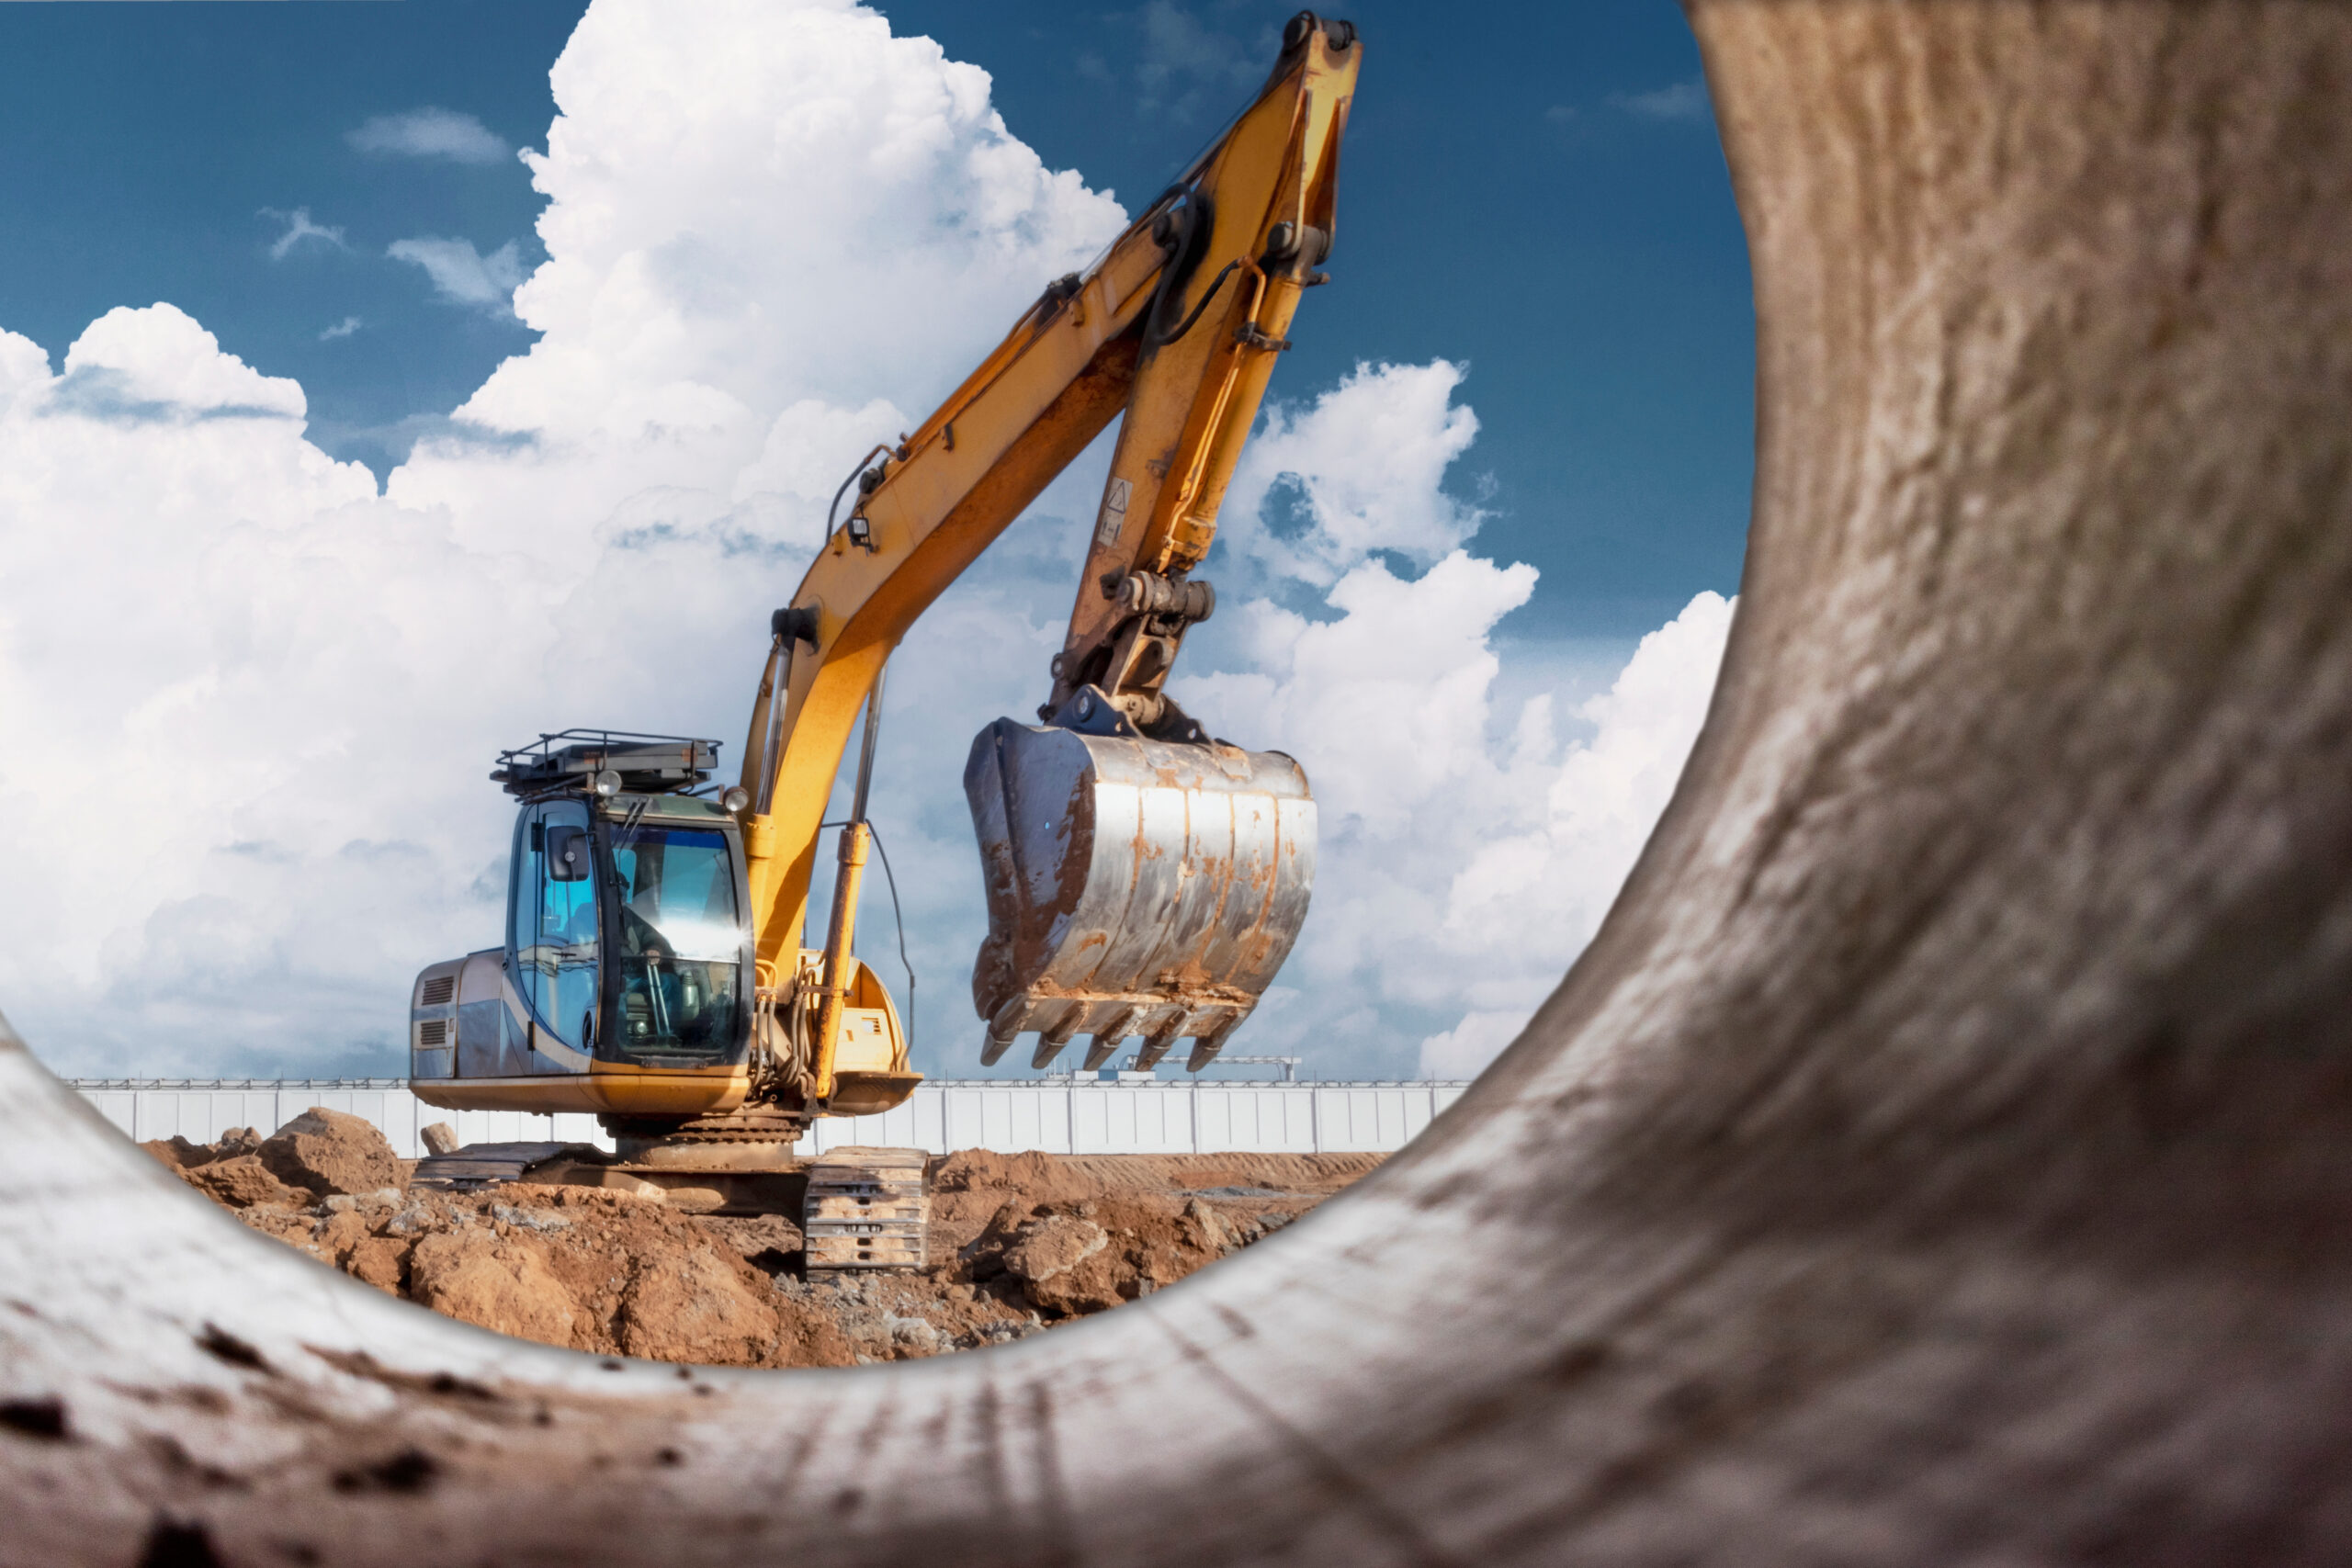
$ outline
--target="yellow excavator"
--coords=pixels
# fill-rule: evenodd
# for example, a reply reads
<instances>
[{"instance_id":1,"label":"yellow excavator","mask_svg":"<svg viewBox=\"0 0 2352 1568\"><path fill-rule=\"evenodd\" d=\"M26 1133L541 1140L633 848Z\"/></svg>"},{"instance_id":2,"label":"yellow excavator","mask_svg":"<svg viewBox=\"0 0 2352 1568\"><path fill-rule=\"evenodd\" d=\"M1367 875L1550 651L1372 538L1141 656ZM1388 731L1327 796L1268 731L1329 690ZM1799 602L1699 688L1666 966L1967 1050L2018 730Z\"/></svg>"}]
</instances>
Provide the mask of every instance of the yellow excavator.
<instances>
[{"instance_id":1,"label":"yellow excavator","mask_svg":"<svg viewBox=\"0 0 2352 1568\"><path fill-rule=\"evenodd\" d=\"M423 970L412 993L412 1088L440 1108L598 1113L619 1150L606 1183L663 1171L752 1176L783 1168L814 1118L876 1113L903 1103L918 1083L892 997L854 949L860 891L874 838L865 816L888 660L914 621L1114 418L1124 415L1064 644L1035 725L1000 718L975 739L964 778L981 848L989 927L972 977L989 1065L1031 1032L1039 1070L1082 1033L1091 1069L1135 1037L1148 1066L1185 1038L1195 1072L1214 1058L1283 964L1305 918L1315 866L1316 807L1296 761L1216 740L1163 690L1187 631L1215 610L1212 585L1193 576L1210 548L1222 500L1304 290L1327 280L1339 161L1361 53L1352 26L1300 13L1260 95L1090 268L1050 283L1000 344L917 430L865 455L834 498L825 544L773 626L737 784L719 785L717 740L600 730L568 730L502 754L492 778L518 798L504 942ZM807 942L809 896L827 806L860 711L863 739L821 945ZM875 1170L906 1167L876 1150Z\"/></svg>"}]
</instances>

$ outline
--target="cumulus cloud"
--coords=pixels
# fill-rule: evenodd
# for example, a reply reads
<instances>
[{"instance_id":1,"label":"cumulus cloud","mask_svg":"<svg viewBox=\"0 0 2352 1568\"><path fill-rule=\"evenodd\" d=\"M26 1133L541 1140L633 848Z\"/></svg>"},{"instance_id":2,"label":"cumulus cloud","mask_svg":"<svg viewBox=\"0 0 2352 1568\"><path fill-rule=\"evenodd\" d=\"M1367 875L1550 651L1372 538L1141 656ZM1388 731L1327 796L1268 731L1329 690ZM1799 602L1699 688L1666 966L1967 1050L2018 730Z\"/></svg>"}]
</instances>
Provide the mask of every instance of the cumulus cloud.
<instances>
[{"instance_id":1,"label":"cumulus cloud","mask_svg":"<svg viewBox=\"0 0 2352 1568\"><path fill-rule=\"evenodd\" d=\"M309 208L299 208L288 212L265 207L259 214L276 220L284 225L283 231L270 245L269 254L274 261L283 260L304 241L314 241L335 249L347 249L343 227L316 224L311 219Z\"/></svg>"},{"instance_id":2,"label":"cumulus cloud","mask_svg":"<svg viewBox=\"0 0 2352 1568\"><path fill-rule=\"evenodd\" d=\"M455 303L478 307L503 308L524 279L518 243L511 241L485 256L468 240L423 237L397 241L388 247L388 256L421 266L430 277L437 297Z\"/></svg>"},{"instance_id":3,"label":"cumulus cloud","mask_svg":"<svg viewBox=\"0 0 2352 1568\"><path fill-rule=\"evenodd\" d=\"M803 571L823 516L813 474L845 468L870 424L897 421L886 391L927 407L1049 278L1083 263L1124 220L1118 208L1011 139L989 105L986 75L845 6L718 5L698 12L606 2L585 17L554 73L561 115L534 165L551 257L525 296L541 341L506 367L379 491L363 467L335 463L303 438L300 389L254 373L174 307L109 312L70 348L60 369L25 338L0 335L0 699L16 728L58 748L0 750L0 790L43 830L16 841L19 897L0 908L0 995L55 1062L80 1070L396 1070L408 979L421 962L496 940L509 805L480 777L496 748L576 721L738 737L765 643L764 619ZM891 843L903 878L925 835L913 812ZM960 629L1004 615L975 583Z\"/></svg>"},{"instance_id":4,"label":"cumulus cloud","mask_svg":"<svg viewBox=\"0 0 2352 1568\"><path fill-rule=\"evenodd\" d=\"M437 107L426 107L403 113L373 117L347 134L346 141L356 150L366 152L424 158L439 158L468 164L492 164L511 157L514 150L472 115Z\"/></svg>"},{"instance_id":5,"label":"cumulus cloud","mask_svg":"<svg viewBox=\"0 0 2352 1568\"><path fill-rule=\"evenodd\" d=\"M1328 586L1350 565L1381 551L1423 567L1459 547L1476 532L1485 515L1442 488L1448 468L1471 446L1479 425L1473 410L1451 402L1467 367L1442 360L1424 366L1358 365L1352 374L1302 410L1273 403L1244 454L1227 494L1233 512L1229 538L1276 572Z\"/></svg>"},{"instance_id":6,"label":"cumulus cloud","mask_svg":"<svg viewBox=\"0 0 2352 1568\"><path fill-rule=\"evenodd\" d=\"M53 367L38 346L0 332L0 710L40 746L0 749L0 790L41 830L13 841L16 898L0 904L0 998L50 1060L72 1071L399 1071L408 982L421 964L497 940L512 807L481 776L498 747L582 722L718 736L738 745L767 629L819 543L825 502L858 452L933 406L1048 279L1082 264L1125 222L1117 205L1012 139L989 105L987 75L845 4L596 0L551 74L560 115L530 164L548 261L510 283L458 241L537 334L378 487L305 440L300 388L254 372L171 305L109 311ZM1297 957L1237 1051L1295 1044L1326 1074L1456 1069L1494 1046L1585 937L1679 762L1673 745L1712 680L1700 605L1644 647L1607 697L1555 716L1543 692L1501 713L1498 624L1533 592L1534 571L1472 553L1478 512L1446 489L1476 433L1456 365L1375 366L1270 412L1213 564L1228 606L1201 633L1177 695L1225 735L1302 756L1324 804L1324 879ZM982 924L977 857L956 780L973 732L1038 700L1107 460L1100 446L1069 471L913 631L895 660L876 802L922 974L918 1065L969 1072L978 1032L963 986ZM1497 824L1542 875L1483 860Z\"/></svg>"},{"instance_id":7,"label":"cumulus cloud","mask_svg":"<svg viewBox=\"0 0 2352 1568\"><path fill-rule=\"evenodd\" d=\"M1302 760L1318 801L1322 841L1314 910L1283 976L1251 1028L1250 1046L1329 1061L1339 1041L1362 1072L1468 1077L1506 1045L1596 930L1674 786L1711 694L1733 606L1710 592L1618 660L1589 696L1556 677L1508 682L1519 694L1506 703L1498 626L1534 592L1535 570L1481 558L1470 547L1485 513L1449 489L1449 474L1474 445L1476 418L1455 400L1465 367L1442 360L1420 366L1364 366L1306 401L1272 404L1228 493L1217 568L1229 603L1187 654L1207 656L1173 686L1185 708L1245 745L1276 747Z\"/></svg>"},{"instance_id":8,"label":"cumulus cloud","mask_svg":"<svg viewBox=\"0 0 2352 1568\"><path fill-rule=\"evenodd\" d=\"M322 330L318 335L320 342L330 342L350 337L359 331L363 323L356 315L348 316Z\"/></svg>"},{"instance_id":9,"label":"cumulus cloud","mask_svg":"<svg viewBox=\"0 0 2352 1568\"><path fill-rule=\"evenodd\" d=\"M62 377L44 385L27 378L17 407L29 417L81 416L123 423L174 423L249 418L301 420L307 412L306 398L294 380L265 377L233 355L221 353L217 338L175 307L160 303L144 310L118 307L92 324L68 350Z\"/></svg>"},{"instance_id":10,"label":"cumulus cloud","mask_svg":"<svg viewBox=\"0 0 2352 1568\"><path fill-rule=\"evenodd\" d=\"M1430 1076L1462 1076L1481 1067L1505 1046L1598 928L1669 798L1703 720L1728 634L1734 603L1709 591L1697 595L1673 622L1645 637L1610 690L1581 704L1576 716L1593 727L1589 739L1568 744L1540 795L1518 814L1519 826L1493 825L1472 845L1446 888L1435 943L1454 961L1476 960L1482 968L1476 1000L1512 1005L1477 1007L1452 1030L1431 1035L1420 1044L1420 1066ZM1538 699L1521 716L1521 734L1539 733L1548 718Z\"/></svg>"}]
</instances>

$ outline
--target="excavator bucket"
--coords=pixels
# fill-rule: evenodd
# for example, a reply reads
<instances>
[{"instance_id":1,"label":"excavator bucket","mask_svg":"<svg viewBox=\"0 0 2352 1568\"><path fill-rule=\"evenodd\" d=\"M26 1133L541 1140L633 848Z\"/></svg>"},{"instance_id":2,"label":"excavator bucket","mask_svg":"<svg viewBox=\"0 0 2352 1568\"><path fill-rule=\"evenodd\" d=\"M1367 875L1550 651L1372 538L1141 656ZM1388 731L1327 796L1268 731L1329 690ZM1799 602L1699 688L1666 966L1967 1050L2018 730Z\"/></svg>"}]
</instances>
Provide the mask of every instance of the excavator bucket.
<instances>
[{"instance_id":1,"label":"excavator bucket","mask_svg":"<svg viewBox=\"0 0 2352 1568\"><path fill-rule=\"evenodd\" d=\"M1000 719L976 738L964 776L981 850L990 929L974 967L974 1001L988 1028L983 1062L994 1064L1024 1031L1041 1034L1033 1066L1046 1068L1076 1034L1091 1036L1084 1066L1100 1067L1128 1036L1142 1037L1141 1065L1155 1065L1179 1037L1196 1041L1187 1066L1199 1071L1253 1008L1291 950L1308 908L1316 855L1317 810L1299 764L1283 753L1091 734Z\"/></svg>"}]
</instances>

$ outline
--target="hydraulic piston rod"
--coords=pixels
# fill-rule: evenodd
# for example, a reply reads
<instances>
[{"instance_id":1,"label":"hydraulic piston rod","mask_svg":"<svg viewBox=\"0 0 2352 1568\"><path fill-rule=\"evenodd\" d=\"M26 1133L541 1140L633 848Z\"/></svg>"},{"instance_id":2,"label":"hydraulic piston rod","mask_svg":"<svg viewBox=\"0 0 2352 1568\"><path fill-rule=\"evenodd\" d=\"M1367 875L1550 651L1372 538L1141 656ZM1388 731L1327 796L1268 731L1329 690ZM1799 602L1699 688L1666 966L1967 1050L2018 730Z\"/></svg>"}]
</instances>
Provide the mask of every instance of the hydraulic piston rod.
<instances>
[{"instance_id":1,"label":"hydraulic piston rod","mask_svg":"<svg viewBox=\"0 0 2352 1568\"><path fill-rule=\"evenodd\" d=\"M872 836L865 818L878 733L878 713L888 665L877 670L867 700L850 818L841 831L837 852L838 865L820 979L813 1095L820 1104L831 1097L844 1006L850 982L857 899Z\"/></svg>"}]
</instances>

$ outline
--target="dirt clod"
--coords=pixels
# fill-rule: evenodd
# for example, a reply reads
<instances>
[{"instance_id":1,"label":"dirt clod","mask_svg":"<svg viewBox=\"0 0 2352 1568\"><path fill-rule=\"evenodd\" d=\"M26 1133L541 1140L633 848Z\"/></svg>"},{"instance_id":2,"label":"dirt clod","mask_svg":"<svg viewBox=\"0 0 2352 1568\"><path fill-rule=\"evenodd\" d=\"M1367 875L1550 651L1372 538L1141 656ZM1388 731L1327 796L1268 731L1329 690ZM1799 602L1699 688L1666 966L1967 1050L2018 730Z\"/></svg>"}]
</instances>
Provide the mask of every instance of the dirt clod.
<instances>
[{"instance_id":1,"label":"dirt clod","mask_svg":"<svg viewBox=\"0 0 2352 1568\"><path fill-rule=\"evenodd\" d=\"M415 1244L408 1263L412 1298L443 1314L507 1335L551 1344L571 1343L577 1310L569 1292L548 1269L543 1253L535 1244L500 1238L481 1229L470 1228L425 1236Z\"/></svg>"},{"instance_id":2,"label":"dirt clod","mask_svg":"<svg viewBox=\"0 0 2352 1568\"><path fill-rule=\"evenodd\" d=\"M184 1173L190 1183L226 1206L242 1209L261 1206L282 1208L298 1206L309 1201L309 1194L288 1186L254 1155L247 1154L200 1165Z\"/></svg>"},{"instance_id":3,"label":"dirt clod","mask_svg":"<svg viewBox=\"0 0 2352 1568\"><path fill-rule=\"evenodd\" d=\"M406 1184L403 1166L380 1131L367 1119L315 1106L284 1125L258 1146L257 1156L280 1181L318 1196L368 1193L385 1188L398 1190Z\"/></svg>"}]
</instances>

